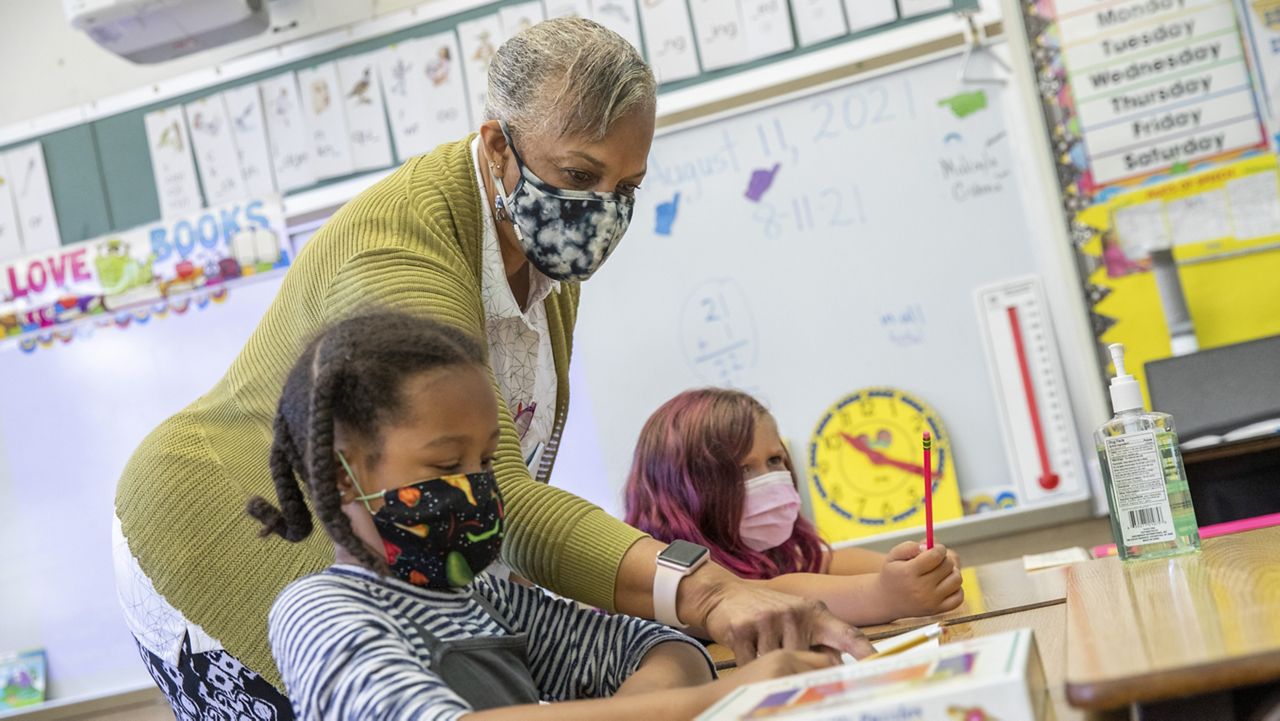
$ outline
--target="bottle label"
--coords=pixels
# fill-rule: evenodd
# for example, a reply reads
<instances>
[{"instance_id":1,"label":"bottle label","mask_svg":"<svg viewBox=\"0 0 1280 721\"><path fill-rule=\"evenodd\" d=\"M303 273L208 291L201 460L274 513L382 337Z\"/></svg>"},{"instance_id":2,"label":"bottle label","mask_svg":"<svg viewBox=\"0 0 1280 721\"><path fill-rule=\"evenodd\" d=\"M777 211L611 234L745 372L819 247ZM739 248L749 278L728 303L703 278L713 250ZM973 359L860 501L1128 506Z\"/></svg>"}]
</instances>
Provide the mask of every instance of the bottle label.
<instances>
[{"instance_id":1,"label":"bottle label","mask_svg":"<svg viewBox=\"0 0 1280 721\"><path fill-rule=\"evenodd\" d=\"M1119 525L1125 546L1136 546L1177 540L1173 522L1156 434L1153 430L1108 437L1104 441Z\"/></svg>"}]
</instances>

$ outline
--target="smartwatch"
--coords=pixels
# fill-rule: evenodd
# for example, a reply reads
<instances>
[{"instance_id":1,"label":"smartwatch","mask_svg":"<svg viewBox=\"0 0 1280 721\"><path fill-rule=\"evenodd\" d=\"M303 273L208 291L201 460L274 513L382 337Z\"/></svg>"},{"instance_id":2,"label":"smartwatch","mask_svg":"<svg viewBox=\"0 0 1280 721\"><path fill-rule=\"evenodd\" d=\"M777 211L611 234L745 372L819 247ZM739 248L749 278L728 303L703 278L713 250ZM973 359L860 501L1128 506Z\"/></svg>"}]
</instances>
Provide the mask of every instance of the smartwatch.
<instances>
[{"instance_id":1,"label":"smartwatch","mask_svg":"<svg viewBox=\"0 0 1280 721\"><path fill-rule=\"evenodd\" d=\"M706 547L682 540L675 540L658 554L653 587L653 598L655 618L658 622L679 629L688 628L678 620L677 603L678 588L682 579L695 571L709 560L709 552Z\"/></svg>"}]
</instances>

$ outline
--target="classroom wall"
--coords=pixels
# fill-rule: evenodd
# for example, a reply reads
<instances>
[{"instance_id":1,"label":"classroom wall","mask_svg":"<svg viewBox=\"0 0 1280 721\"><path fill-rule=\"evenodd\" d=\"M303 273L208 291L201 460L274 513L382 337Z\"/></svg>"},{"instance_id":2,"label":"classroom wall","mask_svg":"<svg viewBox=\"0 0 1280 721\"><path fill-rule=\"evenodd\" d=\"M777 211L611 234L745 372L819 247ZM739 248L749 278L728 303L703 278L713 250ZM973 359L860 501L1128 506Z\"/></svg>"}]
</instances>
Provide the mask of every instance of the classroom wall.
<instances>
[{"instance_id":1,"label":"classroom wall","mask_svg":"<svg viewBox=\"0 0 1280 721\"><path fill-rule=\"evenodd\" d=\"M372 17L383 15L412 6L439 4L441 0L271 0L272 17L302 17L297 30L266 33L248 40L165 63L139 66L104 51L85 34L70 27L60 0L0 0L0 68L5 68L0 105L0 126L22 121L182 75L237 56Z\"/></svg>"}]
</instances>

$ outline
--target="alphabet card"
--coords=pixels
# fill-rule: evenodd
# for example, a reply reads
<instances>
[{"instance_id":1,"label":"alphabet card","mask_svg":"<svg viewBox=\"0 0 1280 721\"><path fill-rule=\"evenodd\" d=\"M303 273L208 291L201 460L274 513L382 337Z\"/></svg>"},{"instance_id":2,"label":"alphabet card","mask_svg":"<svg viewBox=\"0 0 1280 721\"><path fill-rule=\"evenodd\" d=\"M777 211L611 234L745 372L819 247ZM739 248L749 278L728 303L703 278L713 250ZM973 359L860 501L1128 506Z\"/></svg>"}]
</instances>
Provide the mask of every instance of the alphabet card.
<instances>
[{"instance_id":1,"label":"alphabet card","mask_svg":"<svg viewBox=\"0 0 1280 721\"><path fill-rule=\"evenodd\" d=\"M590 0L542 0L546 18L573 17L592 18Z\"/></svg>"},{"instance_id":2,"label":"alphabet card","mask_svg":"<svg viewBox=\"0 0 1280 721\"><path fill-rule=\"evenodd\" d=\"M153 172L162 218L176 217L197 212L203 207L184 117L181 106L173 106L148 113L143 117L147 136Z\"/></svg>"},{"instance_id":3,"label":"alphabet card","mask_svg":"<svg viewBox=\"0 0 1280 721\"><path fill-rule=\"evenodd\" d=\"M795 47L789 6L786 0L739 0L745 37L752 59L766 57L789 51Z\"/></svg>"},{"instance_id":4,"label":"alphabet card","mask_svg":"<svg viewBox=\"0 0 1280 721\"><path fill-rule=\"evenodd\" d=\"M415 39L391 45L377 52L378 71L396 155L400 162L429 151L433 146L433 141L426 129L426 116L428 109L426 94L427 79L423 70L427 53L427 42Z\"/></svg>"},{"instance_id":5,"label":"alphabet card","mask_svg":"<svg viewBox=\"0 0 1280 721\"><path fill-rule=\"evenodd\" d=\"M545 19L543 8L541 2L536 0L502 8L498 14L502 23L504 39L509 38Z\"/></svg>"},{"instance_id":6,"label":"alphabet card","mask_svg":"<svg viewBox=\"0 0 1280 721\"><path fill-rule=\"evenodd\" d=\"M457 37L452 31L424 38L420 41L423 49L423 64L421 76L425 78L426 110L424 119L427 135L433 147L437 144L463 137L471 131L473 121L469 119L467 103L467 88L463 78L463 65L458 60L461 55ZM483 114L472 115L477 125Z\"/></svg>"},{"instance_id":7,"label":"alphabet card","mask_svg":"<svg viewBox=\"0 0 1280 721\"><path fill-rule=\"evenodd\" d=\"M640 5L640 20L643 28L648 57L660 84L698 76L699 70L691 21L685 0L644 0Z\"/></svg>"},{"instance_id":8,"label":"alphabet card","mask_svg":"<svg viewBox=\"0 0 1280 721\"><path fill-rule=\"evenodd\" d=\"M310 131L313 165L317 179L321 180L349 175L355 170L349 140L349 130L343 106L343 96L335 62L330 62L297 71L297 76L304 117Z\"/></svg>"},{"instance_id":9,"label":"alphabet card","mask_svg":"<svg viewBox=\"0 0 1280 721\"><path fill-rule=\"evenodd\" d=\"M796 32L801 46L808 46L841 36L848 32L848 26L839 0L792 0L792 7L795 17Z\"/></svg>"},{"instance_id":10,"label":"alphabet card","mask_svg":"<svg viewBox=\"0 0 1280 721\"><path fill-rule=\"evenodd\" d=\"M503 40L502 24L498 15L494 14L458 24L457 29L466 81L468 104L471 116L478 123L483 119L487 93L487 73L491 62Z\"/></svg>"},{"instance_id":11,"label":"alphabet card","mask_svg":"<svg viewBox=\"0 0 1280 721\"><path fill-rule=\"evenodd\" d=\"M225 203L245 196L244 182L235 145L229 128L230 119L220 96L215 95L199 99L185 105L184 110L201 182L207 201L210 205Z\"/></svg>"},{"instance_id":12,"label":"alphabet card","mask_svg":"<svg viewBox=\"0 0 1280 721\"><path fill-rule=\"evenodd\" d=\"M271 157L259 88L255 85L234 87L222 93L222 100L227 109L232 139L236 148L246 195L253 196L272 195L276 189L271 164Z\"/></svg>"},{"instance_id":13,"label":"alphabet card","mask_svg":"<svg viewBox=\"0 0 1280 721\"><path fill-rule=\"evenodd\" d=\"M302 112L295 74L289 72L262 81L259 85L270 146L272 167L279 192L287 193L316 183L316 172L312 165L313 157L309 130Z\"/></svg>"},{"instance_id":14,"label":"alphabet card","mask_svg":"<svg viewBox=\"0 0 1280 721\"><path fill-rule=\"evenodd\" d=\"M743 63L750 59L750 51L746 39L739 6L736 2L727 2L723 0L689 0L703 69L707 71L722 69Z\"/></svg>"},{"instance_id":15,"label":"alphabet card","mask_svg":"<svg viewBox=\"0 0 1280 721\"><path fill-rule=\"evenodd\" d=\"M13 180L7 169L5 162L0 157L0 262L21 256L23 252L18 216L13 194L14 186Z\"/></svg>"},{"instance_id":16,"label":"alphabet card","mask_svg":"<svg viewBox=\"0 0 1280 721\"><path fill-rule=\"evenodd\" d=\"M618 34L642 52L638 18L634 0L592 0L592 14L591 19Z\"/></svg>"},{"instance_id":17,"label":"alphabet card","mask_svg":"<svg viewBox=\"0 0 1280 721\"><path fill-rule=\"evenodd\" d=\"M894 0L844 0L849 27L849 31L854 33L883 25L897 20L898 16Z\"/></svg>"},{"instance_id":18,"label":"alphabet card","mask_svg":"<svg viewBox=\"0 0 1280 721\"><path fill-rule=\"evenodd\" d=\"M338 60L337 67L345 107L353 166L356 171L389 167L393 161L390 141L387 129L387 116L381 93L376 52Z\"/></svg>"}]
</instances>

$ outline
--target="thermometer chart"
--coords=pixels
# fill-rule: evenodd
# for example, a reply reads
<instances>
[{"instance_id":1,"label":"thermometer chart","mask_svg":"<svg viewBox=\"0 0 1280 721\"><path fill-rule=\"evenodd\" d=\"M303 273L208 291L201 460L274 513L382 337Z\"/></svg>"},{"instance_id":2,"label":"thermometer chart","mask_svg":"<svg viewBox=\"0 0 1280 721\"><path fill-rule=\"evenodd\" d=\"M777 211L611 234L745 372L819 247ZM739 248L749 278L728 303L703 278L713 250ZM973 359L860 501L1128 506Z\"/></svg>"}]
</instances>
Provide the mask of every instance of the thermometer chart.
<instances>
[{"instance_id":1,"label":"thermometer chart","mask_svg":"<svg viewBox=\"0 0 1280 721\"><path fill-rule=\"evenodd\" d=\"M1032 505L1038 502L1083 494L1080 454L1059 358L1045 301L1037 278L1027 277L977 289L976 297L980 324L984 334L984 343L1011 472L1018 495L1025 504Z\"/></svg>"}]
</instances>

